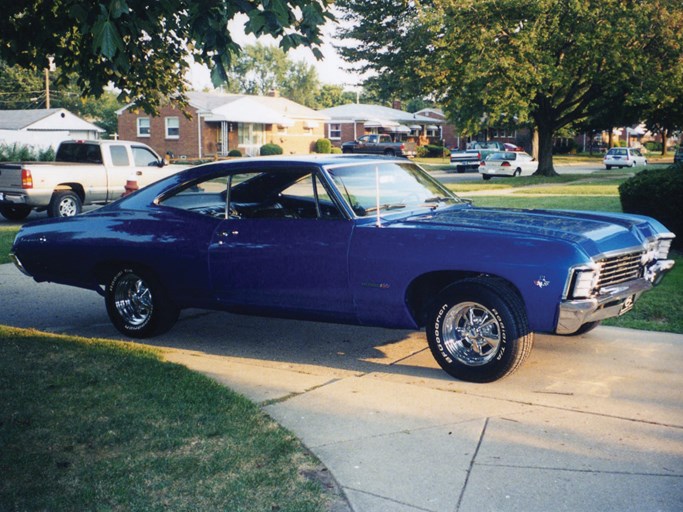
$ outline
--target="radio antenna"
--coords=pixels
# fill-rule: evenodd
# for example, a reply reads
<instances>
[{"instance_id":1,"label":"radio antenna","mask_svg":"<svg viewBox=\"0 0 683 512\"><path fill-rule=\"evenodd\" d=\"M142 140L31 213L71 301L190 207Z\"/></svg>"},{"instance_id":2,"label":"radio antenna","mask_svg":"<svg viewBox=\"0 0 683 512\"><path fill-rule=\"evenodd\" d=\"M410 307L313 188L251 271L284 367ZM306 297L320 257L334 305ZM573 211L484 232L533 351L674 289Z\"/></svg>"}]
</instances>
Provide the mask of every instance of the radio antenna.
<instances>
[{"instance_id":1,"label":"radio antenna","mask_svg":"<svg viewBox=\"0 0 683 512\"><path fill-rule=\"evenodd\" d=\"M380 206L380 193L379 189L380 185L379 171L379 167L380 166L376 165L376 194L376 227L381 227Z\"/></svg>"}]
</instances>

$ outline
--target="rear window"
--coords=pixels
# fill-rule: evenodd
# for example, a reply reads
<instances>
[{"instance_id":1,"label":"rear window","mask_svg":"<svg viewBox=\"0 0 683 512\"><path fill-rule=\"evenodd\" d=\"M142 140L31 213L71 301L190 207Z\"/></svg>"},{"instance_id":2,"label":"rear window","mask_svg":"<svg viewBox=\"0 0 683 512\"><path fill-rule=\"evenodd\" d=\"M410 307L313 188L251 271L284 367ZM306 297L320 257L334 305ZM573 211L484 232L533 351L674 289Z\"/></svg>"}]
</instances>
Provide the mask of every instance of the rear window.
<instances>
[{"instance_id":1,"label":"rear window","mask_svg":"<svg viewBox=\"0 0 683 512\"><path fill-rule=\"evenodd\" d=\"M62 143L58 149L55 160L59 162L84 163L101 164L103 163L101 153L100 146L95 144L81 143Z\"/></svg>"}]
</instances>

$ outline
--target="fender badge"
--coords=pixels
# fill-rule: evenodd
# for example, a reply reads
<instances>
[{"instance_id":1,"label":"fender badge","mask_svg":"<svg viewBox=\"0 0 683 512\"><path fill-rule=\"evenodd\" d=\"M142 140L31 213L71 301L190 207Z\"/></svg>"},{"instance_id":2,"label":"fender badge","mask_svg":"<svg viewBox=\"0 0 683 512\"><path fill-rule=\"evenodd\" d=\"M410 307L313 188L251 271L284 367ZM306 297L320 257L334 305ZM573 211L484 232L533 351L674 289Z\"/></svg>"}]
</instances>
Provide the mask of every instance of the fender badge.
<instances>
[{"instance_id":1,"label":"fender badge","mask_svg":"<svg viewBox=\"0 0 683 512\"><path fill-rule=\"evenodd\" d=\"M373 288L384 289L388 289L390 288L390 284L386 283L379 283L363 282L361 285L364 287Z\"/></svg>"},{"instance_id":2,"label":"fender badge","mask_svg":"<svg viewBox=\"0 0 683 512\"><path fill-rule=\"evenodd\" d=\"M550 282L547 280L545 276L539 276L538 280L534 280L534 284L540 288L544 288L548 286L549 286Z\"/></svg>"}]
</instances>

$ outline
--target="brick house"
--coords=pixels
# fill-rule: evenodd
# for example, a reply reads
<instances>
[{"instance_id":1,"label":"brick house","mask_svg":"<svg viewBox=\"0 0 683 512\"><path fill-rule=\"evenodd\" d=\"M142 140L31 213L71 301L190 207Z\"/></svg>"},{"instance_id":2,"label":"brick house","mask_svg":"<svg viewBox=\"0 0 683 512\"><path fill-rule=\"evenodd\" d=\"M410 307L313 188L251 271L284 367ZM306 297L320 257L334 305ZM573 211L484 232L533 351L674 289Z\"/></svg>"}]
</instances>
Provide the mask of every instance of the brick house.
<instances>
[{"instance_id":1,"label":"brick house","mask_svg":"<svg viewBox=\"0 0 683 512\"><path fill-rule=\"evenodd\" d=\"M390 134L395 141L414 141L421 145L436 143L442 140L442 127L444 123L443 119L433 118L407 112L397 109L377 105L363 104L347 104L318 111L329 118L325 126L325 137L331 140L334 146L339 147L343 142L352 141L365 134L375 134L379 133Z\"/></svg>"},{"instance_id":2,"label":"brick house","mask_svg":"<svg viewBox=\"0 0 683 512\"><path fill-rule=\"evenodd\" d=\"M181 111L172 104L161 107L158 116L150 116L142 112L137 112L129 106L118 111L118 134L121 139L143 142L155 149L160 154L170 154L178 158L201 158L226 156L230 150L237 149L244 155L258 155L260 147L267 143L275 143L282 147L284 154L306 154L312 152L315 141L324 136L324 127L327 117L314 110L277 95L265 96L188 92L190 118L185 117Z\"/></svg>"}]
</instances>

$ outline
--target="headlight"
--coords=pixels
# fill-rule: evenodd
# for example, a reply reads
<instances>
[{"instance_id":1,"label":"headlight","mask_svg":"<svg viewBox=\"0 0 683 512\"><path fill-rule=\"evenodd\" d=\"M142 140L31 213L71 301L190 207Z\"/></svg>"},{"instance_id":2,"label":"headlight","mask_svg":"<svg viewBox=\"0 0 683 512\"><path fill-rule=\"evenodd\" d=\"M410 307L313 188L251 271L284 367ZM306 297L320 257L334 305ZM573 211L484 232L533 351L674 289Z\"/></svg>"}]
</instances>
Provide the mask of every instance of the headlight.
<instances>
[{"instance_id":1,"label":"headlight","mask_svg":"<svg viewBox=\"0 0 683 512\"><path fill-rule=\"evenodd\" d=\"M656 254L656 260L662 260L667 259L672 244L673 238L661 238L657 240L655 248Z\"/></svg>"},{"instance_id":2,"label":"headlight","mask_svg":"<svg viewBox=\"0 0 683 512\"><path fill-rule=\"evenodd\" d=\"M581 298L591 298L594 294L594 290L598 282L599 276L599 271L597 268L587 267L579 267L574 269L571 274L568 297L576 299Z\"/></svg>"}]
</instances>

